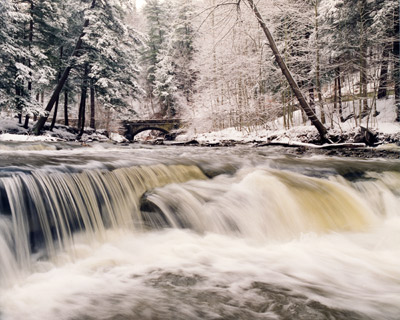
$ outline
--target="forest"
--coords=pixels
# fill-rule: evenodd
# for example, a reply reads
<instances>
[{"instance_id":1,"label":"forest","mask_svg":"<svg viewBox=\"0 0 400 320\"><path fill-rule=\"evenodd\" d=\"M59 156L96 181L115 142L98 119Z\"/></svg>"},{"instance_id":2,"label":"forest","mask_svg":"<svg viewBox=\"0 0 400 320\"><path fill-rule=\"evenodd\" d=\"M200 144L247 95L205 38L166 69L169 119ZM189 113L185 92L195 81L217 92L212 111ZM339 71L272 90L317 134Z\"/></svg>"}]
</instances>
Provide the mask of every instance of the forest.
<instances>
[{"instance_id":1,"label":"forest","mask_svg":"<svg viewBox=\"0 0 400 320\"><path fill-rule=\"evenodd\" d=\"M400 0L0 0L0 320L213 320L217 319L234 320L400 320Z\"/></svg>"},{"instance_id":2,"label":"forest","mask_svg":"<svg viewBox=\"0 0 400 320\"><path fill-rule=\"evenodd\" d=\"M293 115L296 110L303 109L303 122L314 119L325 129L348 122L357 127L372 121L379 113L376 102L394 95L394 103L389 104L400 122L399 7L397 0L264 0L256 2L249 0L228 1L224 0L147 0L144 4L129 0L1 0L0 7L0 104L2 117L16 117L20 125L39 134L47 121L50 131L56 123L75 126L82 132L85 127L111 129L119 119L164 119L179 118L196 125L197 130L216 131L230 127L250 131L256 128L269 128L271 121L281 117L285 129L294 126ZM287 66L289 73L298 89L298 94L282 72L282 66ZM299 94L312 113L305 113ZM265 33L266 27L275 43L271 44ZM273 46L278 51L282 65L273 50Z\"/></svg>"}]
</instances>

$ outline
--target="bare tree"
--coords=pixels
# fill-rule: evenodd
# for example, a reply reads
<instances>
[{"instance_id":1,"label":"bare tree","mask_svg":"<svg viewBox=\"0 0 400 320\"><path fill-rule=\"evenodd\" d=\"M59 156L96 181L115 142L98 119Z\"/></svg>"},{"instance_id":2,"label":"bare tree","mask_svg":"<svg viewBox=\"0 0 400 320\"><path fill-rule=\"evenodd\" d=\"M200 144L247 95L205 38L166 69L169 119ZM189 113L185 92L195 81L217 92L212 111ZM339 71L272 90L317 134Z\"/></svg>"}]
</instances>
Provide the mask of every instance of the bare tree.
<instances>
[{"instance_id":1,"label":"bare tree","mask_svg":"<svg viewBox=\"0 0 400 320\"><path fill-rule=\"evenodd\" d=\"M318 131L322 140L326 139L327 130L317 117L305 98L298 85L291 74L276 45L276 44L258 9L253 0L247 0L247 1L257 20L260 26L268 40L271 49L275 57L276 61L294 93L303 111L304 111L308 118Z\"/></svg>"}]
</instances>

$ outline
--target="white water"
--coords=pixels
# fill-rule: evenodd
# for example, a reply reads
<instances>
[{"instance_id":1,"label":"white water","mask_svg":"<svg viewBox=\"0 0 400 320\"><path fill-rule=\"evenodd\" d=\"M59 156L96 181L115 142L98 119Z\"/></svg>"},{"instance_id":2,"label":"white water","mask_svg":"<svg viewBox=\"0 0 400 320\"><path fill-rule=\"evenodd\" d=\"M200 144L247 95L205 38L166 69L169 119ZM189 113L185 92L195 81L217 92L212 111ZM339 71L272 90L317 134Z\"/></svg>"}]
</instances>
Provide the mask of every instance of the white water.
<instances>
[{"instance_id":1,"label":"white water","mask_svg":"<svg viewBox=\"0 0 400 320\"><path fill-rule=\"evenodd\" d=\"M212 179L169 184L150 190L146 198L150 204L142 214L146 217L157 217L157 211L162 210L165 219L153 221L170 226L160 229L122 228L118 226L104 231L104 237L87 237L87 233L74 234L72 246L67 245L50 259L31 256L31 267L17 271L17 263L9 249L13 236L12 220L0 215L0 276L7 275L0 292L0 319L218 319L400 319L400 175L397 162L385 162L387 170L382 170L382 162L370 161L347 162L335 159L294 160L283 158L271 162L271 158L251 152L242 162L244 166L234 174L216 176ZM363 169L363 178L351 182L336 173L349 166ZM208 151L209 165L202 159L188 158L192 164L196 161L209 168L216 159ZM224 161L237 165L237 155L234 150L231 161L228 157ZM369 168L381 168L375 172ZM181 225L191 229L180 229Z\"/></svg>"}]
</instances>

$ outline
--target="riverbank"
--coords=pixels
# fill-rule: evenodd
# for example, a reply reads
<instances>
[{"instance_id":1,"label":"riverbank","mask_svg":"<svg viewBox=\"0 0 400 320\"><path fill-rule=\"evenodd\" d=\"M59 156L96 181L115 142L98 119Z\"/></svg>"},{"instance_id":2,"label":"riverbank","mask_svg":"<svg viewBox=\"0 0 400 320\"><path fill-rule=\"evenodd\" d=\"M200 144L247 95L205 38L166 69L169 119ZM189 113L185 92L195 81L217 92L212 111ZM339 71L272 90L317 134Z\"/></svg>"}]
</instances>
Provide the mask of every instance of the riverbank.
<instances>
[{"instance_id":1,"label":"riverbank","mask_svg":"<svg viewBox=\"0 0 400 320\"><path fill-rule=\"evenodd\" d=\"M400 124L394 123L383 126L382 131L378 132L360 127L339 130L330 130L329 134L335 143L324 145L320 144L318 133L313 126L298 126L287 130L247 129L237 130L233 128L229 128L219 131L204 133L191 132L190 130L177 132L175 141L167 141L161 136L143 140L137 140L133 142L154 145L194 146L203 147L233 147L237 145L248 145L252 147L282 147L282 153L293 155L320 155L344 157L369 158L381 158L400 159ZM15 119L0 120L0 141L17 142L77 142L84 146L89 146L93 143L101 142L110 143L130 143L127 139L117 133L109 133L104 130L95 130L88 127L82 136L78 137L78 133L76 129L62 125L57 125L52 131L46 130L43 135L37 136L31 134L30 128L26 129L17 123ZM373 135L373 145L367 146L366 134Z\"/></svg>"}]
</instances>

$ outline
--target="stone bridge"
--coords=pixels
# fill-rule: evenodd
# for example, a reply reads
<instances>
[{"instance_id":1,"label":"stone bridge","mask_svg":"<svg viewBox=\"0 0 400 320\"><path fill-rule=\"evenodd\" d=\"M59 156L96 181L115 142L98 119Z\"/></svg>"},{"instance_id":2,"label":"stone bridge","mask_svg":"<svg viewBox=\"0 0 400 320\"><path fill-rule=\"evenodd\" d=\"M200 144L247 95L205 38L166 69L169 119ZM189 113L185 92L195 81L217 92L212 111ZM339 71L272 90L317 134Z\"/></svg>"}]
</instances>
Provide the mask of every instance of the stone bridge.
<instances>
[{"instance_id":1,"label":"stone bridge","mask_svg":"<svg viewBox=\"0 0 400 320\"><path fill-rule=\"evenodd\" d=\"M159 120L142 120L126 121L122 121L123 134L128 140L132 141L136 135L144 131L149 130L155 130L160 131L166 134L170 134L171 130L179 129L183 122L179 119L169 119L165 120L161 119ZM174 138L170 136L171 140Z\"/></svg>"}]
</instances>

